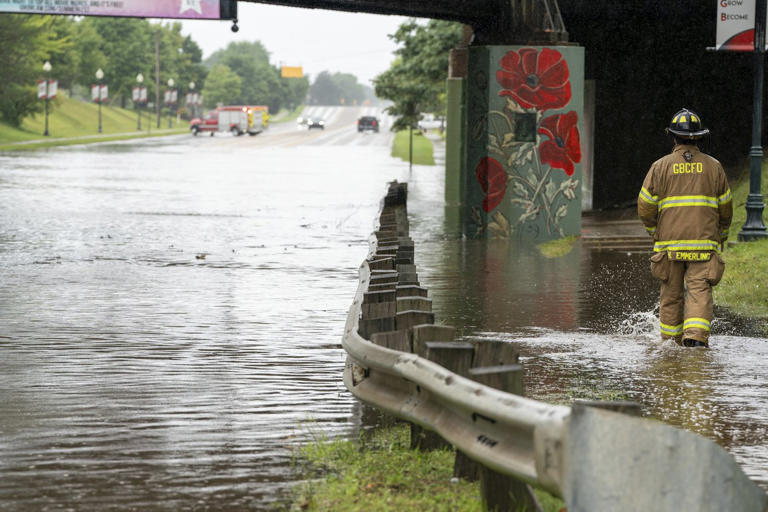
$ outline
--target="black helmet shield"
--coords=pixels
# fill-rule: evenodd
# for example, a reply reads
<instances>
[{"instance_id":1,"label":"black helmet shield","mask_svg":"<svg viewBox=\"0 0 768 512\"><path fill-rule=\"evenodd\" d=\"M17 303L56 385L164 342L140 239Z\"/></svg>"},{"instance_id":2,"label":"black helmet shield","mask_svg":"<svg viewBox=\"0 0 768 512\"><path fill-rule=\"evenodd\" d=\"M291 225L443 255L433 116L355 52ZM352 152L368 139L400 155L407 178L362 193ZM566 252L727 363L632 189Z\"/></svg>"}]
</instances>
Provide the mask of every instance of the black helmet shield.
<instances>
[{"instance_id":1,"label":"black helmet shield","mask_svg":"<svg viewBox=\"0 0 768 512\"><path fill-rule=\"evenodd\" d=\"M700 118L696 113L684 108L673 116L669 127L664 131L671 133L680 138L694 140L699 139L708 134L709 130L702 127L702 123Z\"/></svg>"}]
</instances>

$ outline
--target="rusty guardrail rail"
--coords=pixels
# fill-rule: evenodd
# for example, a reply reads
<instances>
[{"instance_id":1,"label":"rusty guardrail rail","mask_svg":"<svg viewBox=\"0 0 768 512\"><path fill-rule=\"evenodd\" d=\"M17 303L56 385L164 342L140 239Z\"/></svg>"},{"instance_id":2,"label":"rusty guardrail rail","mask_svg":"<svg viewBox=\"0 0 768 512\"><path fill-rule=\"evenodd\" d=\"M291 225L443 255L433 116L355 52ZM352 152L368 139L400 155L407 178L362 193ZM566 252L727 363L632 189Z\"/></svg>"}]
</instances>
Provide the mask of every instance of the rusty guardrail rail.
<instances>
[{"instance_id":1,"label":"rusty guardrail rail","mask_svg":"<svg viewBox=\"0 0 768 512\"><path fill-rule=\"evenodd\" d=\"M348 354L344 375L345 385L357 398L437 433L471 459L499 473L515 477L564 498L570 512L639 511L676 512L680 510L760 512L768 511L768 495L745 475L732 456L709 439L662 423L579 404L570 407L547 404L498 390L463 377L430 360L405 350L414 350L419 331L430 325L413 325L414 319L428 318L425 312L397 311L391 300L381 301L382 295L395 299L400 289L414 288L413 284L402 284L401 274L415 276L412 264L412 241L407 237L406 187L392 182L380 216L380 227L371 238L369 254L359 269L359 285L347 318L342 344ZM380 342L404 349L398 350L377 344L361 335L361 331ZM370 319L360 319L364 309Z\"/></svg>"}]
</instances>

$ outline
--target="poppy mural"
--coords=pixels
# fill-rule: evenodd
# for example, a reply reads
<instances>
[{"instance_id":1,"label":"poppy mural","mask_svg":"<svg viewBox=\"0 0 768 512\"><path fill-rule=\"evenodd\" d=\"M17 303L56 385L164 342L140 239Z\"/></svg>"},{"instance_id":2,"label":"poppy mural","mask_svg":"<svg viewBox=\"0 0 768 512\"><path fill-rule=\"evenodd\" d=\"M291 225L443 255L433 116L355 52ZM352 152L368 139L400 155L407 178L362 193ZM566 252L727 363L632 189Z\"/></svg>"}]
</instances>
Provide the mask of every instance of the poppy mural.
<instances>
[{"instance_id":1,"label":"poppy mural","mask_svg":"<svg viewBox=\"0 0 768 512\"><path fill-rule=\"evenodd\" d=\"M574 46L548 47L503 47L491 46L471 49L470 57L468 110L469 130L467 144L467 156L470 169L474 168L476 183L467 185L469 209L468 234L496 238L511 238L532 240L537 242L580 233L581 179L580 165L582 158L580 120L583 110L583 48Z\"/></svg>"}]
</instances>

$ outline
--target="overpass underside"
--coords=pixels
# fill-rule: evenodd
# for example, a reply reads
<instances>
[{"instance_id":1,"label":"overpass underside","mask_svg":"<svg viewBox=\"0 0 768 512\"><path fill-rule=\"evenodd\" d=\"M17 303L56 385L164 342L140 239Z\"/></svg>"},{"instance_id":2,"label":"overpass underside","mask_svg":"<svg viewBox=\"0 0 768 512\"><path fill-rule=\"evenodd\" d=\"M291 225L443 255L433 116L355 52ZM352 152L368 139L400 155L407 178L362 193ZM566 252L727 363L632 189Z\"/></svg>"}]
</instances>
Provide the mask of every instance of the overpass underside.
<instances>
[{"instance_id":1,"label":"overpass underside","mask_svg":"<svg viewBox=\"0 0 768 512\"><path fill-rule=\"evenodd\" d=\"M432 0L428 1L406 0L238 0L248 2L297 7L325 9L342 11L441 19L460 22L472 26L476 44L504 44L546 40L551 42L567 40L567 34L561 21L556 0Z\"/></svg>"}]
</instances>

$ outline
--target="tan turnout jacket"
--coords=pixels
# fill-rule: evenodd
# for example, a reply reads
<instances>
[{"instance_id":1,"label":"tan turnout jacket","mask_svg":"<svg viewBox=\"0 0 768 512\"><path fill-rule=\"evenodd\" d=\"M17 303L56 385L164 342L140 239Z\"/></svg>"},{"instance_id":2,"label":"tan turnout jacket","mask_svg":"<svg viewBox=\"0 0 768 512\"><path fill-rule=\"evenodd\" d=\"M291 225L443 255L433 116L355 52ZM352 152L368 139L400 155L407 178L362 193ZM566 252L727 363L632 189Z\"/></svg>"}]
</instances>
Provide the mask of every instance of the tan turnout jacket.
<instances>
[{"instance_id":1,"label":"tan turnout jacket","mask_svg":"<svg viewBox=\"0 0 768 512\"><path fill-rule=\"evenodd\" d=\"M671 153L653 163L645 178L638 199L638 213L647 231L655 238L654 251L721 251L721 246L727 239L732 216L732 196L725 173L719 161L701 151L694 145L676 145Z\"/></svg>"}]
</instances>

